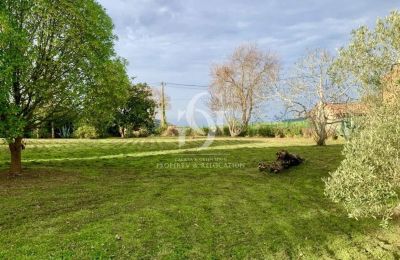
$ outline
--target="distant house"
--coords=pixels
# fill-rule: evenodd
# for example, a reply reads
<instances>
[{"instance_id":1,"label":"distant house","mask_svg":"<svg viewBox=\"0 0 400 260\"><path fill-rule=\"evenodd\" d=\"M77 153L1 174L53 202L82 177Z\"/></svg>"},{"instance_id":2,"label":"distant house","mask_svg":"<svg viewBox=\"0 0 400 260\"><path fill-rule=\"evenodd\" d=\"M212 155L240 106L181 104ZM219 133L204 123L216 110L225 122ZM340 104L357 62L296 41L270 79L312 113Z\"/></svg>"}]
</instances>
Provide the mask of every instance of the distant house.
<instances>
[{"instance_id":1,"label":"distant house","mask_svg":"<svg viewBox=\"0 0 400 260\"><path fill-rule=\"evenodd\" d=\"M367 109L366 105L363 104L359 102L356 102L352 103L332 103L326 104L324 108L325 108L326 114L330 123L335 123L333 122L344 120L342 119L347 119L350 117L358 116L362 116L366 114Z\"/></svg>"},{"instance_id":2,"label":"distant house","mask_svg":"<svg viewBox=\"0 0 400 260\"><path fill-rule=\"evenodd\" d=\"M340 135L347 139L350 137L357 125L356 122L358 121L355 119L361 116L366 115L366 111L368 111L367 106L362 103L358 102L353 102L351 103L336 103L318 104L310 111L309 116L317 118L321 116L325 118L327 123L326 127L329 135L334 136ZM321 105L323 108L323 113L321 113Z\"/></svg>"}]
</instances>

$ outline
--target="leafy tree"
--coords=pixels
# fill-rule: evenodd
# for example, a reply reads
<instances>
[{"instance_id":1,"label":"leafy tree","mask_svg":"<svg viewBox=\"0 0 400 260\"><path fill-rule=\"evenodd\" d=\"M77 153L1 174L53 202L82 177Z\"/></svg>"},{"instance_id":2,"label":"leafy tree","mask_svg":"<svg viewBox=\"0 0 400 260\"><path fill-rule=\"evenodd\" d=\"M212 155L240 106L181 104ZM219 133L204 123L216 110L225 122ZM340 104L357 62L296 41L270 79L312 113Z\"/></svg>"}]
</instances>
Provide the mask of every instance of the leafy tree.
<instances>
[{"instance_id":1,"label":"leafy tree","mask_svg":"<svg viewBox=\"0 0 400 260\"><path fill-rule=\"evenodd\" d=\"M349 216L354 218L369 217L380 217L386 222L394 214L396 207L400 206L399 194L400 184L400 115L398 112L400 108L399 103L392 106L385 105L373 108L371 112L367 115L362 130L354 134L350 142L346 143L343 153L345 158L339 167L335 172L331 173L329 178L325 181L326 185L325 192L334 202L341 203L347 209Z\"/></svg>"},{"instance_id":2,"label":"leafy tree","mask_svg":"<svg viewBox=\"0 0 400 260\"><path fill-rule=\"evenodd\" d=\"M366 100L373 101L380 97L382 92L382 78L391 71L392 67L400 61L400 11L393 11L387 17L377 19L376 26L372 31L366 26L362 26L352 32L352 37L349 44L339 50L339 55L333 66L338 75L342 75L342 80L350 80L360 86L363 95Z\"/></svg>"},{"instance_id":3,"label":"leafy tree","mask_svg":"<svg viewBox=\"0 0 400 260\"><path fill-rule=\"evenodd\" d=\"M85 99L83 105L83 110L80 116L80 123L93 126L100 135L104 135L109 126L113 124L115 115L117 112L119 107L126 102L129 96L131 84L130 80L126 73L126 69L127 61L120 59L119 59L106 62L97 75L96 84L100 87L90 89L91 92L88 96L96 97L94 99L90 98Z\"/></svg>"},{"instance_id":4,"label":"leafy tree","mask_svg":"<svg viewBox=\"0 0 400 260\"><path fill-rule=\"evenodd\" d=\"M119 128L120 133L122 138L124 138L128 129L138 130L141 128L154 129L154 124L155 110L157 106L152 95L152 89L145 83L139 83L132 86L129 91L128 99L123 105L118 107L118 111L115 116L115 121Z\"/></svg>"},{"instance_id":5,"label":"leafy tree","mask_svg":"<svg viewBox=\"0 0 400 260\"><path fill-rule=\"evenodd\" d=\"M400 108L400 68L397 64L400 57L400 13L395 11L385 18L378 19L375 29L370 31L365 25L354 31L349 46L341 49L339 57L335 64L336 71L342 72L344 78L349 77L359 84L369 108L361 126L352 138L345 146L343 153L345 158L338 169L327 179L325 192L333 201L343 204L348 211L350 217L358 218L363 217L381 217L385 224L400 207L399 195L400 187L400 117L398 112Z\"/></svg>"},{"instance_id":6,"label":"leafy tree","mask_svg":"<svg viewBox=\"0 0 400 260\"><path fill-rule=\"evenodd\" d=\"M102 97L111 101L114 96L108 97L108 93L121 92L120 88L104 83L108 75L104 73L111 63L117 62L113 47L115 37L112 32L113 26L112 22L103 9L95 0L2 0L0 4L0 98L1 105L0 113L0 135L8 141L11 154L11 163L10 174L21 174L21 161L22 139L24 135L46 122L52 119L55 115L60 116L71 108L81 109Z\"/></svg>"}]
</instances>

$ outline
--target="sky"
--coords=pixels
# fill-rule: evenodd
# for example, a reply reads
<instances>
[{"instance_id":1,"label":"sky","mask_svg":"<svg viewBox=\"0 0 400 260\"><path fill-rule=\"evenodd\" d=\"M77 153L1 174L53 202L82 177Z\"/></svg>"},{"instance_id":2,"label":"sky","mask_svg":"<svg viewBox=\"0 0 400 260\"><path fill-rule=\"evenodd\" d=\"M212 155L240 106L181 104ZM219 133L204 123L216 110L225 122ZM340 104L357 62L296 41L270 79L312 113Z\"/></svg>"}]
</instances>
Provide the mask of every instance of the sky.
<instances>
[{"instance_id":1,"label":"sky","mask_svg":"<svg viewBox=\"0 0 400 260\"><path fill-rule=\"evenodd\" d=\"M373 27L377 18L387 16L391 10L400 8L400 0L250 0L246 1L233 0L98 0L113 20L117 37L116 50L118 55L128 60L128 74L138 82L146 82L153 86L159 86L161 82L167 82L166 91L171 100L171 106L167 114L168 121L174 124L187 125L185 117L178 120L180 114L188 110L188 104L196 95L207 91L206 87L210 81L210 65L224 61L233 51L238 46L245 43L256 43L262 50L275 52L279 56L283 70L287 69L308 50L322 48L330 50L333 54L348 42L351 30L363 25ZM276 101L265 105L265 114L256 118L259 120L273 120L280 110ZM194 105L195 109L208 111L203 97ZM200 124L205 124L207 118L198 110L194 119ZM173 85L168 83L173 83L196 86Z\"/></svg>"}]
</instances>

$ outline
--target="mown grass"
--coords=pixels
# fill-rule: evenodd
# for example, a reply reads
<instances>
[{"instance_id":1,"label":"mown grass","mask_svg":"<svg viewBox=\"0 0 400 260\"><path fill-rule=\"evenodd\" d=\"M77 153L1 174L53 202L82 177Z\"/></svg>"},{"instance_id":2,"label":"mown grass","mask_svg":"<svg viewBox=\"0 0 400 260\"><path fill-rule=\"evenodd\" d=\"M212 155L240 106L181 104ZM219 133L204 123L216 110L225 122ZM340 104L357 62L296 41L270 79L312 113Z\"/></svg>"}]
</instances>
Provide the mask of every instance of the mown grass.
<instances>
[{"instance_id":1,"label":"mown grass","mask_svg":"<svg viewBox=\"0 0 400 260\"><path fill-rule=\"evenodd\" d=\"M16 259L23 258L44 259L48 258L85 259L101 258L184 259L258 258L275 259L399 259L400 253L399 222L393 221L388 229L380 229L378 220L349 220L344 211L323 196L323 178L341 162L341 144L334 143L326 147L314 147L311 141L303 139L287 139L228 138L216 140L209 149L195 150L205 140L201 139L190 140L179 149L178 139L80 140L30 140L24 153L25 176L12 179L6 178L8 155L5 145L0 147L0 258ZM308 159L303 165L278 175L259 173L256 167L259 160L273 160L275 152L283 147ZM210 159L221 164L207 164Z\"/></svg>"}]
</instances>

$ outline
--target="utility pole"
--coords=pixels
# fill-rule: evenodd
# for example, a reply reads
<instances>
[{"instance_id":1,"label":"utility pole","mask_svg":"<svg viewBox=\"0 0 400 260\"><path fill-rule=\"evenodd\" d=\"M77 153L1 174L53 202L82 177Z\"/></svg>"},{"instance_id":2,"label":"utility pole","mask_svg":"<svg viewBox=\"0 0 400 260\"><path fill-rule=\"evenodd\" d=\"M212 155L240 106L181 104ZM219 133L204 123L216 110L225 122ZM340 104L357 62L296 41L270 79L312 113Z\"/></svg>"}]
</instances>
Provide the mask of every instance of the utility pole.
<instances>
[{"instance_id":1,"label":"utility pole","mask_svg":"<svg viewBox=\"0 0 400 260\"><path fill-rule=\"evenodd\" d=\"M167 126L166 113L165 95L164 89L166 84L164 83L166 82L161 82L161 110L162 108L161 115L161 128L165 128Z\"/></svg>"}]
</instances>

